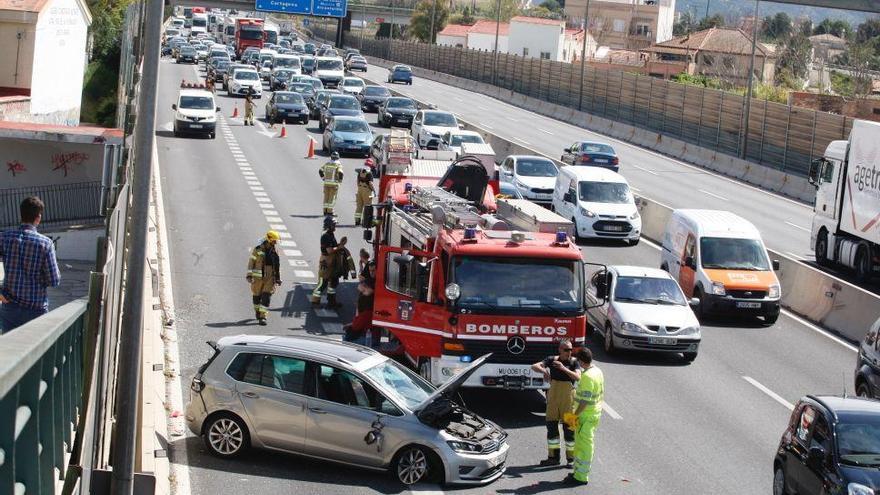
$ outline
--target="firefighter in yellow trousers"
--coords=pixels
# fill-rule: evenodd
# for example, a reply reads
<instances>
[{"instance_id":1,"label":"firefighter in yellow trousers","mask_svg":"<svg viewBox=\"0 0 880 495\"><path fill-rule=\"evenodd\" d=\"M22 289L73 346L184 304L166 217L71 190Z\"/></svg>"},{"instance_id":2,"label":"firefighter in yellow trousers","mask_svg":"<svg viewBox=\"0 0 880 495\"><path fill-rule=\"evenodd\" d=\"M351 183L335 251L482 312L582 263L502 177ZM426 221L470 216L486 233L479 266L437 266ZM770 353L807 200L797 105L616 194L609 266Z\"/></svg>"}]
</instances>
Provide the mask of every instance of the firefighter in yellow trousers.
<instances>
[{"instance_id":1,"label":"firefighter in yellow trousers","mask_svg":"<svg viewBox=\"0 0 880 495\"><path fill-rule=\"evenodd\" d=\"M601 370L592 363L592 355L589 349L582 348L575 355L579 364L583 370L576 389L575 398L576 408L574 413L576 420L573 472L569 474L565 482L576 485L584 485L588 483L591 472L593 458L595 433L601 417L604 394L604 376Z\"/></svg>"},{"instance_id":2,"label":"firefighter in yellow trousers","mask_svg":"<svg viewBox=\"0 0 880 495\"><path fill-rule=\"evenodd\" d=\"M280 273L280 260L275 247L280 238L279 234L274 231L268 231L264 240L260 244L253 248L248 262L246 279L251 285L252 299L256 318L260 325L266 325L270 300L276 289L282 283Z\"/></svg>"},{"instance_id":3,"label":"firefighter in yellow trousers","mask_svg":"<svg viewBox=\"0 0 880 495\"><path fill-rule=\"evenodd\" d=\"M542 374L545 382L550 382L550 387L546 394L546 404L545 417L547 430L548 452L548 458L539 463L543 467L561 464L560 421L564 420L564 415L571 412L574 393L574 386L581 377L579 362L572 356L573 344L570 340L562 340L559 344L557 355L552 355L532 365L532 370ZM565 444L566 460L569 465L573 463L574 453L574 430L563 425L563 435Z\"/></svg>"},{"instance_id":4,"label":"firefighter in yellow trousers","mask_svg":"<svg viewBox=\"0 0 880 495\"><path fill-rule=\"evenodd\" d=\"M372 204L372 200L375 190L374 190L372 173L369 168L358 169L357 182L355 221L355 226L361 225L362 221L363 213L365 206ZM371 165L372 160L368 158L365 165Z\"/></svg>"},{"instance_id":5,"label":"firefighter in yellow trousers","mask_svg":"<svg viewBox=\"0 0 880 495\"><path fill-rule=\"evenodd\" d=\"M343 177L343 173L342 166L339 160L339 153L334 151L330 156L331 160L323 165L319 170L319 175L323 181L323 211L324 215L334 215L334 208L339 187Z\"/></svg>"},{"instance_id":6,"label":"firefighter in yellow trousers","mask_svg":"<svg viewBox=\"0 0 880 495\"><path fill-rule=\"evenodd\" d=\"M248 92L245 98L244 106L245 110L244 125L247 126L247 125L254 126L255 124L255 104L254 104L251 92Z\"/></svg>"}]
</instances>

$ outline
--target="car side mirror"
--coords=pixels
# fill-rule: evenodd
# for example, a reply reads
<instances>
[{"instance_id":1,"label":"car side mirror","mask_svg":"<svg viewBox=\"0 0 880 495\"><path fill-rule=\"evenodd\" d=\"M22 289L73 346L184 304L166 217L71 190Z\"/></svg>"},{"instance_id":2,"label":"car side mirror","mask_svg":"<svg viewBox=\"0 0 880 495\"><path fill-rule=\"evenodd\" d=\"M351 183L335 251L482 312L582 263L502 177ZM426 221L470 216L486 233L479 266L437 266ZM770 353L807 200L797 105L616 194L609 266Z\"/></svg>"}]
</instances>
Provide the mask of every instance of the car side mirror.
<instances>
[{"instance_id":1,"label":"car side mirror","mask_svg":"<svg viewBox=\"0 0 880 495\"><path fill-rule=\"evenodd\" d=\"M689 305L691 308L695 308L699 307L700 303L700 299L698 298L691 298L689 301Z\"/></svg>"},{"instance_id":2,"label":"car side mirror","mask_svg":"<svg viewBox=\"0 0 880 495\"><path fill-rule=\"evenodd\" d=\"M221 107L217 106L215 110L215 112L219 112L221 111Z\"/></svg>"},{"instance_id":3,"label":"car side mirror","mask_svg":"<svg viewBox=\"0 0 880 495\"><path fill-rule=\"evenodd\" d=\"M597 282L596 287L596 298L604 301L607 299L608 293L607 295L608 290L607 281L602 280Z\"/></svg>"},{"instance_id":4,"label":"car side mirror","mask_svg":"<svg viewBox=\"0 0 880 495\"><path fill-rule=\"evenodd\" d=\"M772 267L774 271L779 271L780 269L780 261L778 260L772 260Z\"/></svg>"},{"instance_id":5,"label":"car side mirror","mask_svg":"<svg viewBox=\"0 0 880 495\"><path fill-rule=\"evenodd\" d=\"M826 453L825 449L820 446L814 446L809 449L807 460L807 464L812 467L817 467L821 466L824 462L826 457Z\"/></svg>"},{"instance_id":6,"label":"car side mirror","mask_svg":"<svg viewBox=\"0 0 880 495\"><path fill-rule=\"evenodd\" d=\"M368 205L364 207L362 224L367 230L373 225L374 215L374 210L372 206ZM369 238L364 240L370 240Z\"/></svg>"},{"instance_id":7,"label":"car side mirror","mask_svg":"<svg viewBox=\"0 0 880 495\"><path fill-rule=\"evenodd\" d=\"M365 229L363 233L363 237L364 241L371 242L372 240L373 235L373 231L369 229Z\"/></svg>"},{"instance_id":8,"label":"car side mirror","mask_svg":"<svg viewBox=\"0 0 880 495\"><path fill-rule=\"evenodd\" d=\"M460 129L464 129L465 125L464 127L464 124L458 124L458 128Z\"/></svg>"},{"instance_id":9,"label":"car side mirror","mask_svg":"<svg viewBox=\"0 0 880 495\"><path fill-rule=\"evenodd\" d=\"M695 260L693 256L687 256L684 263L686 267L693 269L696 269L696 265Z\"/></svg>"},{"instance_id":10,"label":"car side mirror","mask_svg":"<svg viewBox=\"0 0 880 495\"><path fill-rule=\"evenodd\" d=\"M818 187L820 183L820 175L822 167L824 163L824 158L817 158L811 162L808 173L808 182L813 185Z\"/></svg>"},{"instance_id":11,"label":"car side mirror","mask_svg":"<svg viewBox=\"0 0 880 495\"><path fill-rule=\"evenodd\" d=\"M563 199L566 202L570 203L574 203L571 191L569 191L564 194Z\"/></svg>"},{"instance_id":12,"label":"car side mirror","mask_svg":"<svg viewBox=\"0 0 880 495\"><path fill-rule=\"evenodd\" d=\"M177 110L177 104L172 104L171 107L173 110Z\"/></svg>"}]
</instances>

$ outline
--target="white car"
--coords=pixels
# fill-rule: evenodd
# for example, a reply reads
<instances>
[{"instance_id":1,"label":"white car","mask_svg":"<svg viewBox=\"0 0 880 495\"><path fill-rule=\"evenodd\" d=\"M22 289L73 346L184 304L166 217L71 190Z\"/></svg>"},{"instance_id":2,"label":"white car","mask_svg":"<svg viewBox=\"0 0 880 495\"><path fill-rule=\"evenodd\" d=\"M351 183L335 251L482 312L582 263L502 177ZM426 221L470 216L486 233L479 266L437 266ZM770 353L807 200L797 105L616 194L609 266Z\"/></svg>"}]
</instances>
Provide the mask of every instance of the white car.
<instances>
[{"instance_id":1,"label":"white car","mask_svg":"<svg viewBox=\"0 0 880 495\"><path fill-rule=\"evenodd\" d=\"M244 96L250 92L256 98L260 98L262 94L262 82L259 73L254 69L236 69L229 80L227 87L228 96L240 95Z\"/></svg>"},{"instance_id":2,"label":"white car","mask_svg":"<svg viewBox=\"0 0 880 495\"><path fill-rule=\"evenodd\" d=\"M341 88L344 93L353 95L357 95L361 93L364 89L366 85L363 79L356 77L344 77L342 81Z\"/></svg>"},{"instance_id":3,"label":"white car","mask_svg":"<svg viewBox=\"0 0 880 495\"><path fill-rule=\"evenodd\" d=\"M441 141L438 150L444 150L453 151L457 154L461 153L462 143L468 143L485 144L483 137L478 132L458 129L448 131L441 137Z\"/></svg>"},{"instance_id":4,"label":"white car","mask_svg":"<svg viewBox=\"0 0 880 495\"><path fill-rule=\"evenodd\" d=\"M344 77L344 67L343 60L339 57L317 57L317 60L313 75L319 79L326 88L336 88L341 84Z\"/></svg>"},{"instance_id":5,"label":"white car","mask_svg":"<svg viewBox=\"0 0 880 495\"><path fill-rule=\"evenodd\" d=\"M216 129L216 113L221 110L216 104L213 93L202 89L180 89L178 100L172 107L175 112L174 129L173 127L174 136L180 136L186 134L192 134L205 135L214 140Z\"/></svg>"},{"instance_id":6,"label":"white car","mask_svg":"<svg viewBox=\"0 0 880 495\"><path fill-rule=\"evenodd\" d=\"M627 266L608 266L607 271L600 271L594 274L587 289L587 303L592 306L587 313L589 331L595 331L603 337L605 351L610 354L618 350L636 350L675 353L682 353L687 361L692 361L697 357L701 336L700 324L691 307L699 302L694 299L688 300L678 284L668 272L654 268Z\"/></svg>"},{"instance_id":7,"label":"white car","mask_svg":"<svg viewBox=\"0 0 880 495\"><path fill-rule=\"evenodd\" d=\"M513 155L506 158L500 166L500 181L511 183L523 197L537 203L547 205L552 204L552 195L559 170L555 163L551 160L541 156Z\"/></svg>"},{"instance_id":8,"label":"white car","mask_svg":"<svg viewBox=\"0 0 880 495\"><path fill-rule=\"evenodd\" d=\"M450 112L438 110L420 110L415 117L411 129L412 134L419 147L427 146L428 142L432 140L440 141L442 137L446 132L460 130L460 125L455 116Z\"/></svg>"},{"instance_id":9,"label":"white car","mask_svg":"<svg viewBox=\"0 0 880 495\"><path fill-rule=\"evenodd\" d=\"M639 243L641 232L641 218L627 180L619 174L608 169L600 167L572 165L561 168L556 179L552 199L552 208L560 215L574 222L575 235L578 239L587 238L619 239L634 245Z\"/></svg>"}]
</instances>

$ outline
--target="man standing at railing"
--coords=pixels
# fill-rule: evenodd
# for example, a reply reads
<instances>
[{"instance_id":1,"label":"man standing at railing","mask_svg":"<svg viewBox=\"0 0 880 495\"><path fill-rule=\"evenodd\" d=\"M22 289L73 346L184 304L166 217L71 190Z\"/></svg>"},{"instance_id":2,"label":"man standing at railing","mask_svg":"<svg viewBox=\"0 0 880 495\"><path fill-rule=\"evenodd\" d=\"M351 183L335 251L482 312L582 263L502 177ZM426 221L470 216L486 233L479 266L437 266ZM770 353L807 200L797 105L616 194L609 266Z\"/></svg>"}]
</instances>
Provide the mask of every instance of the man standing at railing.
<instances>
[{"instance_id":1,"label":"man standing at railing","mask_svg":"<svg viewBox=\"0 0 880 495\"><path fill-rule=\"evenodd\" d=\"M0 260L4 267L4 276L3 285L0 289L0 334L10 331L48 312L48 287L57 287L60 283L60 274L55 255L54 243L47 237L36 232L37 227L41 221L44 208L43 202L37 197L28 197L22 201L20 208L21 226L0 233Z\"/></svg>"}]
</instances>

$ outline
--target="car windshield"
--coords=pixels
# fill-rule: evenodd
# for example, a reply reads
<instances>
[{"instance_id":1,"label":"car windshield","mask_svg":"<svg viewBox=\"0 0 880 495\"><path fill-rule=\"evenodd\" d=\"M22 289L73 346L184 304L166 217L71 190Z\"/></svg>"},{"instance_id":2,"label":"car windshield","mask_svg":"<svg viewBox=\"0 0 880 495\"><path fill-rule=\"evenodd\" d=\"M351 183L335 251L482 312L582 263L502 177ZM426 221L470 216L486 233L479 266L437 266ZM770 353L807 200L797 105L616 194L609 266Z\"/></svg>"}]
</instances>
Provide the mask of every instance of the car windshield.
<instances>
[{"instance_id":1,"label":"car windshield","mask_svg":"<svg viewBox=\"0 0 880 495\"><path fill-rule=\"evenodd\" d=\"M398 66L399 67L394 67L393 71L396 72L410 73L411 71L412 70L408 67Z\"/></svg>"},{"instance_id":2,"label":"car windshield","mask_svg":"<svg viewBox=\"0 0 880 495\"><path fill-rule=\"evenodd\" d=\"M369 86L364 89L363 95L368 96L389 96L390 92L387 88L380 86Z\"/></svg>"},{"instance_id":3,"label":"car windshield","mask_svg":"<svg viewBox=\"0 0 880 495\"><path fill-rule=\"evenodd\" d=\"M192 22L193 27L206 27L207 23L207 19L196 19L194 18Z\"/></svg>"},{"instance_id":4,"label":"car windshield","mask_svg":"<svg viewBox=\"0 0 880 495\"><path fill-rule=\"evenodd\" d=\"M320 80L316 79L310 79L308 80L307 80L313 87L316 91L319 90L323 89L323 84Z\"/></svg>"},{"instance_id":5,"label":"car windshield","mask_svg":"<svg viewBox=\"0 0 880 495\"><path fill-rule=\"evenodd\" d=\"M316 64L316 60L314 59L309 58L307 59L302 60L302 66L310 69L314 67Z\"/></svg>"},{"instance_id":6,"label":"car windshield","mask_svg":"<svg viewBox=\"0 0 880 495\"><path fill-rule=\"evenodd\" d=\"M558 169L552 162L543 160L519 159L516 163L516 173L521 176L532 177L554 177L558 175Z\"/></svg>"},{"instance_id":7,"label":"car windshield","mask_svg":"<svg viewBox=\"0 0 880 495\"><path fill-rule=\"evenodd\" d=\"M553 314L562 311L573 311L582 309L581 264L575 260L523 258L461 256L453 260L453 281L460 286L460 296L457 303L460 308L479 311L504 310L527 310L531 313L548 311Z\"/></svg>"},{"instance_id":8,"label":"car windshield","mask_svg":"<svg viewBox=\"0 0 880 495\"><path fill-rule=\"evenodd\" d=\"M430 113L426 113L424 117L424 125L451 127L456 127L457 123L455 118L452 114L439 112L434 112Z\"/></svg>"},{"instance_id":9,"label":"car windshield","mask_svg":"<svg viewBox=\"0 0 880 495\"><path fill-rule=\"evenodd\" d=\"M408 409L414 409L424 402L436 389L409 370L393 360L389 359L377 365L367 369L363 373L381 386L382 392L392 397L397 401L406 405Z\"/></svg>"},{"instance_id":10,"label":"car windshield","mask_svg":"<svg viewBox=\"0 0 880 495\"><path fill-rule=\"evenodd\" d=\"M275 74L275 78L279 80L287 80L291 78L292 76L297 75L293 72L288 70L283 70L281 71L276 71Z\"/></svg>"},{"instance_id":11,"label":"car windshield","mask_svg":"<svg viewBox=\"0 0 880 495\"><path fill-rule=\"evenodd\" d=\"M345 120L341 120L337 122L336 121L335 130L341 132L350 132L365 133L369 132L369 125L364 121Z\"/></svg>"},{"instance_id":12,"label":"car windshield","mask_svg":"<svg viewBox=\"0 0 880 495\"><path fill-rule=\"evenodd\" d=\"M402 98L393 98L388 100L387 106L390 108L401 108L416 109L416 106L413 100Z\"/></svg>"},{"instance_id":13,"label":"car windshield","mask_svg":"<svg viewBox=\"0 0 880 495\"><path fill-rule=\"evenodd\" d=\"M229 54L226 50L222 50L212 49L211 54L210 54L212 58L215 57L219 57L224 59L228 59L229 58Z\"/></svg>"},{"instance_id":14,"label":"car windshield","mask_svg":"<svg viewBox=\"0 0 880 495\"><path fill-rule=\"evenodd\" d=\"M212 98L200 96L181 96L180 101L179 108L187 109L206 110L214 110L214 103Z\"/></svg>"},{"instance_id":15,"label":"car windshield","mask_svg":"<svg viewBox=\"0 0 880 495\"><path fill-rule=\"evenodd\" d=\"M243 28L239 30L239 38L246 40L262 40L263 36L262 30L258 28L253 28L247 29Z\"/></svg>"},{"instance_id":16,"label":"car windshield","mask_svg":"<svg viewBox=\"0 0 880 495\"><path fill-rule=\"evenodd\" d=\"M238 80L259 80L259 76L256 72L250 71L238 71L234 74L234 78Z\"/></svg>"},{"instance_id":17,"label":"car windshield","mask_svg":"<svg viewBox=\"0 0 880 495\"><path fill-rule=\"evenodd\" d=\"M718 269L764 271L769 270L767 254L760 241L755 239L724 238L702 237L700 241L700 255L703 268L710 269Z\"/></svg>"},{"instance_id":18,"label":"car windshield","mask_svg":"<svg viewBox=\"0 0 880 495\"><path fill-rule=\"evenodd\" d=\"M587 153L615 154L613 148L607 145L599 143L581 143L581 151Z\"/></svg>"},{"instance_id":19,"label":"car windshield","mask_svg":"<svg viewBox=\"0 0 880 495\"><path fill-rule=\"evenodd\" d=\"M342 61L337 59L330 59L326 60L317 60L317 70L343 70Z\"/></svg>"},{"instance_id":20,"label":"car windshield","mask_svg":"<svg viewBox=\"0 0 880 495\"><path fill-rule=\"evenodd\" d=\"M360 108L358 101L352 97L338 96L330 99L330 104L328 105L330 108L343 109L356 109Z\"/></svg>"},{"instance_id":21,"label":"car windshield","mask_svg":"<svg viewBox=\"0 0 880 495\"><path fill-rule=\"evenodd\" d=\"M276 103L283 104L302 104L303 102L302 96L298 94L286 93L276 93L275 97L276 99Z\"/></svg>"},{"instance_id":22,"label":"car windshield","mask_svg":"<svg viewBox=\"0 0 880 495\"><path fill-rule=\"evenodd\" d=\"M224 59L225 60L220 60L216 62L215 63L214 65L215 69L225 69L229 66L230 62L229 61Z\"/></svg>"},{"instance_id":23,"label":"car windshield","mask_svg":"<svg viewBox=\"0 0 880 495\"><path fill-rule=\"evenodd\" d=\"M260 56L260 63L262 64L271 63L273 59L273 56L268 54L264 54Z\"/></svg>"},{"instance_id":24,"label":"car windshield","mask_svg":"<svg viewBox=\"0 0 880 495\"><path fill-rule=\"evenodd\" d=\"M484 144L484 141L481 136L477 135L453 135L450 144L452 146L460 146L464 143L473 143Z\"/></svg>"},{"instance_id":25,"label":"car windshield","mask_svg":"<svg viewBox=\"0 0 880 495\"><path fill-rule=\"evenodd\" d=\"M629 276L620 276L617 280L614 295L616 301L633 303L648 304L687 305L683 294L674 280L666 278Z\"/></svg>"},{"instance_id":26,"label":"car windshield","mask_svg":"<svg viewBox=\"0 0 880 495\"><path fill-rule=\"evenodd\" d=\"M280 58L275 60L275 67L279 67L298 68L300 67L299 58L289 58L283 57L285 58Z\"/></svg>"},{"instance_id":27,"label":"car windshield","mask_svg":"<svg viewBox=\"0 0 880 495\"><path fill-rule=\"evenodd\" d=\"M364 86L364 82L362 80L358 79L346 79L343 81L343 85L349 87L362 87Z\"/></svg>"},{"instance_id":28,"label":"car windshield","mask_svg":"<svg viewBox=\"0 0 880 495\"><path fill-rule=\"evenodd\" d=\"M588 202L616 204L625 204L633 201L629 187L626 183L619 183L599 182L581 181L579 184L579 200Z\"/></svg>"},{"instance_id":29,"label":"car windshield","mask_svg":"<svg viewBox=\"0 0 880 495\"><path fill-rule=\"evenodd\" d=\"M190 54L194 54L196 50L193 47L189 46L184 46L180 48L180 53L190 55Z\"/></svg>"},{"instance_id":30,"label":"car windshield","mask_svg":"<svg viewBox=\"0 0 880 495\"><path fill-rule=\"evenodd\" d=\"M842 462L853 465L872 466L880 466L880 419L861 416L854 421L842 421L836 426L838 453Z\"/></svg>"}]
</instances>

